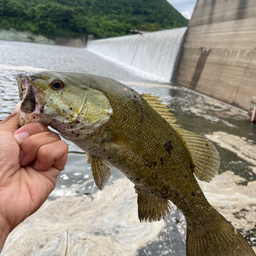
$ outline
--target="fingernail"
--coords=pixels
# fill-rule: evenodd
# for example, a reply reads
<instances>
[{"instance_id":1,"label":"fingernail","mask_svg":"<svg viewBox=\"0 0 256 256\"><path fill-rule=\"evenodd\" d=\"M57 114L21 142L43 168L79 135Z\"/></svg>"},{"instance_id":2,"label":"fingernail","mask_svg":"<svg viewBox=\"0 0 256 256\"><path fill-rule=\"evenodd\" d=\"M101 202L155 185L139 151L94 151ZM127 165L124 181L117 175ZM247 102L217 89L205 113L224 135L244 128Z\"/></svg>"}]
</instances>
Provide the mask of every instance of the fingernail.
<instances>
[{"instance_id":1,"label":"fingernail","mask_svg":"<svg viewBox=\"0 0 256 256\"><path fill-rule=\"evenodd\" d=\"M24 158L24 154L22 150L20 152L19 158L19 162L20 164L23 159Z\"/></svg>"},{"instance_id":2,"label":"fingernail","mask_svg":"<svg viewBox=\"0 0 256 256\"><path fill-rule=\"evenodd\" d=\"M17 143L20 145L26 140L29 136L28 132L20 132L22 133L14 134L14 137Z\"/></svg>"}]
</instances>

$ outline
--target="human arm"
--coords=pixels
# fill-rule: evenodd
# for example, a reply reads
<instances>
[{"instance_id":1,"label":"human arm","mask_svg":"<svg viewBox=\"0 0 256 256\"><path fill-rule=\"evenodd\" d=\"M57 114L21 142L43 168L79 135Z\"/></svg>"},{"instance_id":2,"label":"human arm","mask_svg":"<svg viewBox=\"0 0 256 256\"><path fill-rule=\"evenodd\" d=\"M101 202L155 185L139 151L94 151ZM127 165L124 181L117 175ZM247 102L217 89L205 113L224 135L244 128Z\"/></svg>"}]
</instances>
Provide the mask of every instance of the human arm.
<instances>
[{"instance_id":1,"label":"human arm","mask_svg":"<svg viewBox=\"0 0 256 256\"><path fill-rule=\"evenodd\" d=\"M38 123L34 123L28 124L18 129L19 117L18 110L0 123L0 251L8 235L16 226L33 213L43 204L55 186L58 175L63 169L66 162L68 149L66 143L60 140L59 136L55 133L50 131L45 125Z\"/></svg>"}]
</instances>

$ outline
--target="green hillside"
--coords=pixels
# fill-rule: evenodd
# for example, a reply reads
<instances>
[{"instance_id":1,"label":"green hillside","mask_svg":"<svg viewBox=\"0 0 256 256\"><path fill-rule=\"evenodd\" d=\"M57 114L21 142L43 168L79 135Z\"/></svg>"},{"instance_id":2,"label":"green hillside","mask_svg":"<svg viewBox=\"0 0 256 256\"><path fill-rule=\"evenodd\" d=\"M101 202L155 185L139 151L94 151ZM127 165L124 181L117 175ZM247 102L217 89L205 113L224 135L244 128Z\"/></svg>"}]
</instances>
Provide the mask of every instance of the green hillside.
<instances>
[{"instance_id":1,"label":"green hillside","mask_svg":"<svg viewBox=\"0 0 256 256\"><path fill-rule=\"evenodd\" d=\"M129 34L131 29L135 29L145 31L154 31L179 27L187 26L188 22L184 17L165 0L0 0L0 28L8 29L13 28L20 30L29 30L37 34L43 35L53 39L57 36L74 37L80 37L86 35L92 35L96 38L102 38L118 36Z\"/></svg>"}]
</instances>

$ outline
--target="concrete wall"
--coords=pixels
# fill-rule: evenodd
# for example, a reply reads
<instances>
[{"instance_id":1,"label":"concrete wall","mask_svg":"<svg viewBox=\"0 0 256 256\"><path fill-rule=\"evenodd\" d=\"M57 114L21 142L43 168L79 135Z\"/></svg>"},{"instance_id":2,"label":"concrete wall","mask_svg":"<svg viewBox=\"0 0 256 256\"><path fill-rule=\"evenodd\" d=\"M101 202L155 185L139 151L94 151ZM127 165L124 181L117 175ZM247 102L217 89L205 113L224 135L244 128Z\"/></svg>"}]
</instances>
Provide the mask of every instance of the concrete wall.
<instances>
[{"instance_id":1,"label":"concrete wall","mask_svg":"<svg viewBox=\"0 0 256 256\"><path fill-rule=\"evenodd\" d=\"M85 47L87 43L87 37L75 38L60 37L56 37L55 42L56 45L68 46L77 47Z\"/></svg>"},{"instance_id":2,"label":"concrete wall","mask_svg":"<svg viewBox=\"0 0 256 256\"><path fill-rule=\"evenodd\" d=\"M193 14L188 27L187 36L183 48L177 75L175 82L195 90L199 92L237 106L246 110L250 110L252 97L256 95L256 0L198 0Z\"/></svg>"}]
</instances>

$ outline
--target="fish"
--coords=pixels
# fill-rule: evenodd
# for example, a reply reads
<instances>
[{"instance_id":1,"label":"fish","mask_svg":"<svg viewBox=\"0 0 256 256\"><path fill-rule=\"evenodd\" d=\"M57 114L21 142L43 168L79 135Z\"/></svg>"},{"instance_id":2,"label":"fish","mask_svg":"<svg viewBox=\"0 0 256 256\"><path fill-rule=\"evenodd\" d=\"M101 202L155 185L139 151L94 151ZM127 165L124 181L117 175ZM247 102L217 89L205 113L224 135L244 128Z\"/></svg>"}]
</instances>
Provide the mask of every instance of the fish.
<instances>
[{"instance_id":1,"label":"fish","mask_svg":"<svg viewBox=\"0 0 256 256\"><path fill-rule=\"evenodd\" d=\"M205 138L193 132L188 131L179 126L176 119L167 107L158 98L148 94L140 94L127 86L110 78L86 73L51 71L46 71L28 75L19 73L16 77L19 90L19 96L22 101L20 113L20 126L35 122L40 122L55 129L65 138L71 141L87 153L87 162L91 164L92 171L95 183L101 191L110 178L112 166L116 168L124 174L130 181L134 183L135 193L137 193L138 217L140 221L158 221L165 218L170 214L172 202L184 214L187 224L186 250L187 256L212 256L221 255L236 256L255 255L251 247L243 237L219 212L210 205L203 193L196 179L208 182L218 173L220 162L219 155L213 144Z\"/></svg>"}]
</instances>

